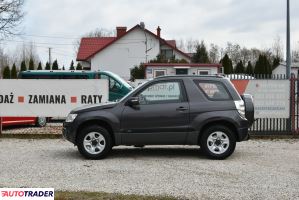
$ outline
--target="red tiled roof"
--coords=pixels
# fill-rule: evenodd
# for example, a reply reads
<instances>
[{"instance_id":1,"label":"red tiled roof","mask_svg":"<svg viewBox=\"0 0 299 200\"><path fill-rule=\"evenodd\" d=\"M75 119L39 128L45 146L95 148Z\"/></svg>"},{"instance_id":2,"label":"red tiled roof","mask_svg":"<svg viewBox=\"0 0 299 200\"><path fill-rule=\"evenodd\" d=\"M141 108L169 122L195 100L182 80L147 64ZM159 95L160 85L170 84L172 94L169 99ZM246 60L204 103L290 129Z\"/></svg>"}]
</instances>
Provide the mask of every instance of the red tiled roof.
<instances>
[{"instance_id":1,"label":"red tiled roof","mask_svg":"<svg viewBox=\"0 0 299 200\"><path fill-rule=\"evenodd\" d=\"M85 60L92 55L99 51L107 45L116 39L116 37L93 37L89 38L82 38L80 44L79 50L77 56L77 60Z\"/></svg>"},{"instance_id":2,"label":"red tiled roof","mask_svg":"<svg viewBox=\"0 0 299 200\"><path fill-rule=\"evenodd\" d=\"M166 40L167 43L174 48L176 48L176 41L174 40Z\"/></svg>"},{"instance_id":3,"label":"red tiled roof","mask_svg":"<svg viewBox=\"0 0 299 200\"><path fill-rule=\"evenodd\" d=\"M140 25L136 25L125 33L125 34L119 37L108 37L88 38L82 38L77 56L77 61L83 61L87 60L96 54L101 51L115 42L137 28L141 29ZM166 45L170 47L185 56L189 58L191 58L189 55L176 48L175 40L165 40L157 36L157 35L146 29L145 30L146 32L152 35L157 38L160 42L161 43Z\"/></svg>"}]
</instances>

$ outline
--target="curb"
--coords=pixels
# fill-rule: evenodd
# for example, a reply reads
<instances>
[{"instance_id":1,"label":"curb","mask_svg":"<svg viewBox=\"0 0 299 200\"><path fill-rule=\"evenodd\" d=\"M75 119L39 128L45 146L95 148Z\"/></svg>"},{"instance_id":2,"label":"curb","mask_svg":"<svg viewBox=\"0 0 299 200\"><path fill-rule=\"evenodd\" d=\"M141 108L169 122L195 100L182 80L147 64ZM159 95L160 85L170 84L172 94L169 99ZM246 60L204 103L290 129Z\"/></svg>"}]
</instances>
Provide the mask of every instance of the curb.
<instances>
[{"instance_id":1,"label":"curb","mask_svg":"<svg viewBox=\"0 0 299 200\"><path fill-rule=\"evenodd\" d=\"M2 138L21 139L61 139L63 138L62 134L1 134L0 136L0 140Z\"/></svg>"}]
</instances>

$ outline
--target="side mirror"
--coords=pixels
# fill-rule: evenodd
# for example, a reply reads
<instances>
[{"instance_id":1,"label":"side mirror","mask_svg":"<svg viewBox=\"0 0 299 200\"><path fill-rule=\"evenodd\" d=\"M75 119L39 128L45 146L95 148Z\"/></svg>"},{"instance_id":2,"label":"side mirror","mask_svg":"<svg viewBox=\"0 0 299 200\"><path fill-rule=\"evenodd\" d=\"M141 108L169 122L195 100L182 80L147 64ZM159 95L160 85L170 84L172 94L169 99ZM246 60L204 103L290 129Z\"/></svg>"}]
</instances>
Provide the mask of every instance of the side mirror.
<instances>
[{"instance_id":1,"label":"side mirror","mask_svg":"<svg viewBox=\"0 0 299 200\"><path fill-rule=\"evenodd\" d=\"M139 98L137 97L132 97L127 101L126 105L131 106L135 106L139 105Z\"/></svg>"}]
</instances>

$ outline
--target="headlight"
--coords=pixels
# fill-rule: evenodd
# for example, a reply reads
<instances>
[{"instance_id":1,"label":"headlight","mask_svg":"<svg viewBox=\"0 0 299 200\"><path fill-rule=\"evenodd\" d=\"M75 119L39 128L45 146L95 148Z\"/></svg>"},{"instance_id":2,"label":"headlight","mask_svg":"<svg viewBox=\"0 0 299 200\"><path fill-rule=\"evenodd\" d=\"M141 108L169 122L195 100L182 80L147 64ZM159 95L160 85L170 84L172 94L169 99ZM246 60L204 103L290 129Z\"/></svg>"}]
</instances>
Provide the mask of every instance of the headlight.
<instances>
[{"instance_id":1,"label":"headlight","mask_svg":"<svg viewBox=\"0 0 299 200\"><path fill-rule=\"evenodd\" d=\"M69 114L66 119L65 121L68 122L73 122L77 116L77 114Z\"/></svg>"}]
</instances>

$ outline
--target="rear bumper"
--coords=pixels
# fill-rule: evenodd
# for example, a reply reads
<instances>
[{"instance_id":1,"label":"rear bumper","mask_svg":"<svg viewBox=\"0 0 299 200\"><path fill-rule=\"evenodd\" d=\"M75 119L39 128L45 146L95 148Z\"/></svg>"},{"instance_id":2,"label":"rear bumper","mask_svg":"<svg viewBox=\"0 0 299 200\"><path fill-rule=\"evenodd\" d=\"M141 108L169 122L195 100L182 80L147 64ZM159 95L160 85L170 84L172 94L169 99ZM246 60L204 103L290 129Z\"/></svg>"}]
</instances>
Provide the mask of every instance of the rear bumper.
<instances>
[{"instance_id":1,"label":"rear bumper","mask_svg":"<svg viewBox=\"0 0 299 200\"><path fill-rule=\"evenodd\" d=\"M244 128L239 128L238 131L238 142L245 141L249 140L250 138L250 136L248 132L248 128L246 127Z\"/></svg>"}]
</instances>

